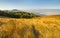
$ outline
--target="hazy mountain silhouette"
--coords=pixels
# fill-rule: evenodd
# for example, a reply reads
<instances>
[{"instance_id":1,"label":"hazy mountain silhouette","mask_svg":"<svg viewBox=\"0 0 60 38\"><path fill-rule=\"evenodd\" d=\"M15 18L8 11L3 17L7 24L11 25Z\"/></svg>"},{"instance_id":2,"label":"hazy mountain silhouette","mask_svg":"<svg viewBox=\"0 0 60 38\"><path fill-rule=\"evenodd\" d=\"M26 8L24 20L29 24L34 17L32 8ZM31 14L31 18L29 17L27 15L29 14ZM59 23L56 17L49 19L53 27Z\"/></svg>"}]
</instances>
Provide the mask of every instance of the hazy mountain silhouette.
<instances>
[{"instance_id":1,"label":"hazy mountain silhouette","mask_svg":"<svg viewBox=\"0 0 60 38\"><path fill-rule=\"evenodd\" d=\"M23 12L21 10L15 9L10 10L13 12Z\"/></svg>"}]
</instances>

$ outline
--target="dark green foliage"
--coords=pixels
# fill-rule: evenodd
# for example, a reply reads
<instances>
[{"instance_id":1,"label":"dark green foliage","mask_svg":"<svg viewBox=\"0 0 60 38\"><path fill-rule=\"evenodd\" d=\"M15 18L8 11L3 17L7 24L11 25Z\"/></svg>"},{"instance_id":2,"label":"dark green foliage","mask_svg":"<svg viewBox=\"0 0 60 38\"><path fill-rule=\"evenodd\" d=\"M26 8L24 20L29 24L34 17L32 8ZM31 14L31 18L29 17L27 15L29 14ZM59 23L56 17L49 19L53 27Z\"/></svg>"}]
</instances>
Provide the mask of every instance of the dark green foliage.
<instances>
[{"instance_id":1,"label":"dark green foliage","mask_svg":"<svg viewBox=\"0 0 60 38\"><path fill-rule=\"evenodd\" d=\"M0 11L0 16L4 17L15 18L29 18L38 17L38 15L32 14L34 13L22 12L16 12L4 11Z\"/></svg>"}]
</instances>

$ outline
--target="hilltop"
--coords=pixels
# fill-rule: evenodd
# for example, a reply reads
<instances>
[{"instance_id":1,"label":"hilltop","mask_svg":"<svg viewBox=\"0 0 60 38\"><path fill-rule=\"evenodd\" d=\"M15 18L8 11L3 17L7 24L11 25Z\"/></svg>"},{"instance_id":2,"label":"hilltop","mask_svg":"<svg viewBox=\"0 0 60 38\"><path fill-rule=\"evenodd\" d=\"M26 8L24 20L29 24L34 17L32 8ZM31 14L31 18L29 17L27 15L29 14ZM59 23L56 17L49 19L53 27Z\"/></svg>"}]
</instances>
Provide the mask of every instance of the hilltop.
<instances>
[{"instance_id":1,"label":"hilltop","mask_svg":"<svg viewBox=\"0 0 60 38\"><path fill-rule=\"evenodd\" d=\"M21 18L19 19L13 18L0 18L0 38L60 38L60 15L54 15L52 16L43 16L29 19L22 18L24 19Z\"/></svg>"}]
</instances>

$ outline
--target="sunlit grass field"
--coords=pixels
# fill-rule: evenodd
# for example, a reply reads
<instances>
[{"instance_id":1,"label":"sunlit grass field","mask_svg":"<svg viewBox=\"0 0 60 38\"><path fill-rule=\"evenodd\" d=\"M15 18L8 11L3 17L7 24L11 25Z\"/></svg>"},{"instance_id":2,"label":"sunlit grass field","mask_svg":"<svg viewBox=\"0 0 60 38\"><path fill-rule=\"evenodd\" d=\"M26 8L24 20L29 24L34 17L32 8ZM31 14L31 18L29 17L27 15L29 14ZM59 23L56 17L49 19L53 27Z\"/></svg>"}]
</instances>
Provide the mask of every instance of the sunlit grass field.
<instances>
[{"instance_id":1,"label":"sunlit grass field","mask_svg":"<svg viewBox=\"0 0 60 38\"><path fill-rule=\"evenodd\" d=\"M28 19L22 18L18 19L14 18L0 18L0 38L60 38L60 15L56 15L54 16L44 16L33 18Z\"/></svg>"}]
</instances>

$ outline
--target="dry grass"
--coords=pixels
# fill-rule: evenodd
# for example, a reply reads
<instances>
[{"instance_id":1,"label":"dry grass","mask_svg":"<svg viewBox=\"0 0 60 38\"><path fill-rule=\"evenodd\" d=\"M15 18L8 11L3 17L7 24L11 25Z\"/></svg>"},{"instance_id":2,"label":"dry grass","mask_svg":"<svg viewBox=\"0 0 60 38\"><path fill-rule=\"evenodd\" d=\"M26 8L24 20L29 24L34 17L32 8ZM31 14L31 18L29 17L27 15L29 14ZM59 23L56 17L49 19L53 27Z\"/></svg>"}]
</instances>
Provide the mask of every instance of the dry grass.
<instances>
[{"instance_id":1,"label":"dry grass","mask_svg":"<svg viewBox=\"0 0 60 38\"><path fill-rule=\"evenodd\" d=\"M42 17L35 18L29 19L21 19L7 18L0 18L0 38L60 38L60 16L44 16Z\"/></svg>"}]
</instances>

